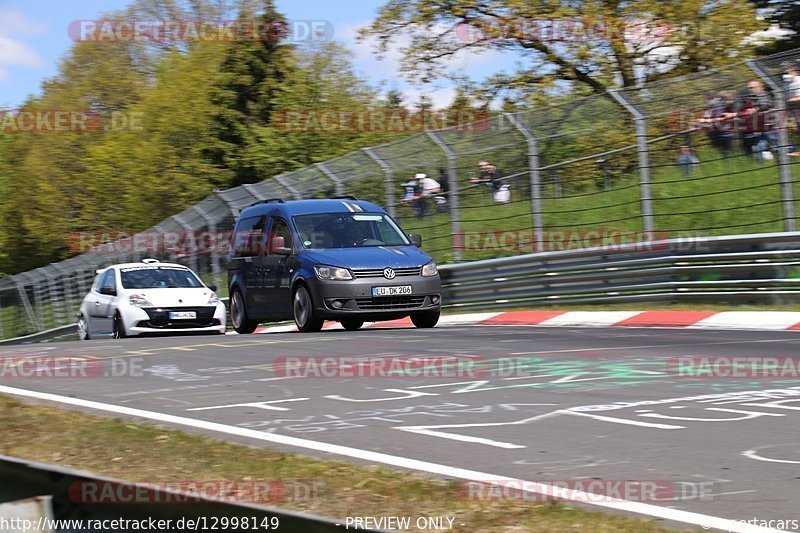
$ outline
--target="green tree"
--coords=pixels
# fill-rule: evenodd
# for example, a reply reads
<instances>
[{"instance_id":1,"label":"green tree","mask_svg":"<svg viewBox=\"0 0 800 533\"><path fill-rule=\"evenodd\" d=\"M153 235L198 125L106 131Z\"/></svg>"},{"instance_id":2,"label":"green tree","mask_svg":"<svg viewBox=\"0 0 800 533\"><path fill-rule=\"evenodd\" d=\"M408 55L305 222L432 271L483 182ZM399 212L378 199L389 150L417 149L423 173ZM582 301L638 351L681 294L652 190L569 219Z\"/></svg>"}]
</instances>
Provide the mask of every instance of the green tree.
<instances>
[{"instance_id":1,"label":"green tree","mask_svg":"<svg viewBox=\"0 0 800 533\"><path fill-rule=\"evenodd\" d=\"M86 202L86 156L88 148L102 139L113 113L121 113L139 100L146 85L146 76L136 68L129 43L95 43L84 42L76 44L60 66L58 75L43 85L43 96L29 100L20 107L25 111L46 113L54 110L79 112L92 111L103 117L102 127L58 133L38 132L18 132L8 139L5 151L11 170L6 189L17 192L3 197L0 213L0 247L6 255L2 269L11 272L26 270L70 255L68 244L70 235L80 230L81 211Z\"/></svg>"},{"instance_id":2,"label":"green tree","mask_svg":"<svg viewBox=\"0 0 800 533\"><path fill-rule=\"evenodd\" d=\"M580 0L573 2L494 0L475 2L471 0L391 0L382 6L376 19L361 32L361 38L377 37L379 51L384 52L401 37L407 37L409 43L403 50L403 69L407 74L427 81L446 73L446 60L458 54L489 50L519 53L525 62L513 74L488 81L501 86L552 84L556 80L566 80L573 88L582 86L599 94L617 85L628 86L673 75L688 73L739 60L752 49L745 37L766 26L756 16L753 6L746 0L721 0L711 3L699 0ZM541 23L548 32L557 27L559 34L554 38L540 32Z\"/></svg>"},{"instance_id":3,"label":"green tree","mask_svg":"<svg viewBox=\"0 0 800 533\"><path fill-rule=\"evenodd\" d=\"M258 149L259 139L255 128L268 125L277 106L287 89L287 80L294 68L292 47L281 43L286 22L283 16L277 12L271 0L265 0L261 13L257 15L266 28L261 39L239 39L230 43L220 67L220 78L211 93L211 99L217 110L214 131L221 142L217 148L208 152L213 164L230 169L233 174L232 184L236 185L260 181L264 177L261 172L264 162L263 151ZM239 16L242 21L251 20L255 15L243 8Z\"/></svg>"}]
</instances>

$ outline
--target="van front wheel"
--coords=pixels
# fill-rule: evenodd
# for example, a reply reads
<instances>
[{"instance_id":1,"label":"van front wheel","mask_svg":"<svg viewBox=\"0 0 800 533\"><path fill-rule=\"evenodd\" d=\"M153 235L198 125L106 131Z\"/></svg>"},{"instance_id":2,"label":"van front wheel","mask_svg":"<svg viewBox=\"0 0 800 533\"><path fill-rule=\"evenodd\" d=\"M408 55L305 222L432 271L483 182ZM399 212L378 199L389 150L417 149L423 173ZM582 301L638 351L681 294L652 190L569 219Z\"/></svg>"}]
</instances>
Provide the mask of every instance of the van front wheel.
<instances>
[{"instance_id":1,"label":"van front wheel","mask_svg":"<svg viewBox=\"0 0 800 533\"><path fill-rule=\"evenodd\" d=\"M293 312L296 324L300 332L317 332L321 330L324 321L316 316L310 295L306 287L301 284L295 291L293 299Z\"/></svg>"}]
</instances>

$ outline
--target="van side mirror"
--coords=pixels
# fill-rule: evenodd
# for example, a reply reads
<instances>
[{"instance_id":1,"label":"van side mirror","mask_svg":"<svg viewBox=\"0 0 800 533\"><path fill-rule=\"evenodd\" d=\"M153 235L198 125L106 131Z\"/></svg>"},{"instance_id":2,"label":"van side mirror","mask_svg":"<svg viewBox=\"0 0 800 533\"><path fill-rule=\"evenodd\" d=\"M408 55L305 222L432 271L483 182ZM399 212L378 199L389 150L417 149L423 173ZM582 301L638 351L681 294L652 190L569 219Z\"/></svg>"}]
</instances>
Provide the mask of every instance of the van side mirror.
<instances>
[{"instance_id":1,"label":"van side mirror","mask_svg":"<svg viewBox=\"0 0 800 533\"><path fill-rule=\"evenodd\" d=\"M207 285L209 286L207 287L213 292L217 292L218 288L216 284Z\"/></svg>"},{"instance_id":2,"label":"van side mirror","mask_svg":"<svg viewBox=\"0 0 800 533\"><path fill-rule=\"evenodd\" d=\"M111 287L101 287L99 292L104 295L115 296L117 295L117 292L115 288Z\"/></svg>"},{"instance_id":3,"label":"van side mirror","mask_svg":"<svg viewBox=\"0 0 800 533\"><path fill-rule=\"evenodd\" d=\"M270 244L270 250L273 254L280 255L291 255L292 249L285 246L285 240L283 236L276 236L271 239Z\"/></svg>"},{"instance_id":4,"label":"van side mirror","mask_svg":"<svg viewBox=\"0 0 800 533\"><path fill-rule=\"evenodd\" d=\"M417 247L421 247L422 245L422 236L416 233L410 233L408 235L412 243Z\"/></svg>"}]
</instances>

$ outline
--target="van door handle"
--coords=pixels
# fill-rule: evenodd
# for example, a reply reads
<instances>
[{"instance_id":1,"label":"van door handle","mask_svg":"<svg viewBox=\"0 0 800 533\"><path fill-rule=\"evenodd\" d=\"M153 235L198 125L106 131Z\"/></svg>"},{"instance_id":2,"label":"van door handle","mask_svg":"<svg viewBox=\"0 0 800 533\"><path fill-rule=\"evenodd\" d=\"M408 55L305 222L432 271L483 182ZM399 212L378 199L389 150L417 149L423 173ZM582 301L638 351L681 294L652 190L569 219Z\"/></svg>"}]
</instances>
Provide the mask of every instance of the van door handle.
<instances>
[{"instance_id":1,"label":"van door handle","mask_svg":"<svg viewBox=\"0 0 800 533\"><path fill-rule=\"evenodd\" d=\"M100 304L100 302L98 301L96 301L94 302L95 306L99 306Z\"/></svg>"}]
</instances>

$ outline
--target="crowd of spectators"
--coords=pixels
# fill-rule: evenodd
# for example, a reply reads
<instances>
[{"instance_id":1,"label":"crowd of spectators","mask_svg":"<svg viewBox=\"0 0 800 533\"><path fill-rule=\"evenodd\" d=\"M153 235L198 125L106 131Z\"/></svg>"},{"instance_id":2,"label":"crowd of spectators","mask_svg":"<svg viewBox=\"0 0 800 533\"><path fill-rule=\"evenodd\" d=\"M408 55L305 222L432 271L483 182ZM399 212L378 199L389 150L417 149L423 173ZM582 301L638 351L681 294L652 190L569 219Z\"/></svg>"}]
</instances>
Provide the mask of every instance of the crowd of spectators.
<instances>
[{"instance_id":1,"label":"crowd of spectators","mask_svg":"<svg viewBox=\"0 0 800 533\"><path fill-rule=\"evenodd\" d=\"M793 118L796 126L800 132L800 66L796 61L783 64L784 97L786 104L786 113L774 113L774 98L760 80L752 80L735 97L732 92L725 90L706 92L706 109L703 117L696 121L696 126L706 131L709 144L727 157L733 152L734 142L738 137L740 148L746 154L751 154L759 161L772 160L779 147L778 133L779 123L789 121ZM676 163L686 174L691 173L691 165L687 166L688 157L683 146ZM790 156L800 155L796 148L790 146Z\"/></svg>"}]
</instances>

